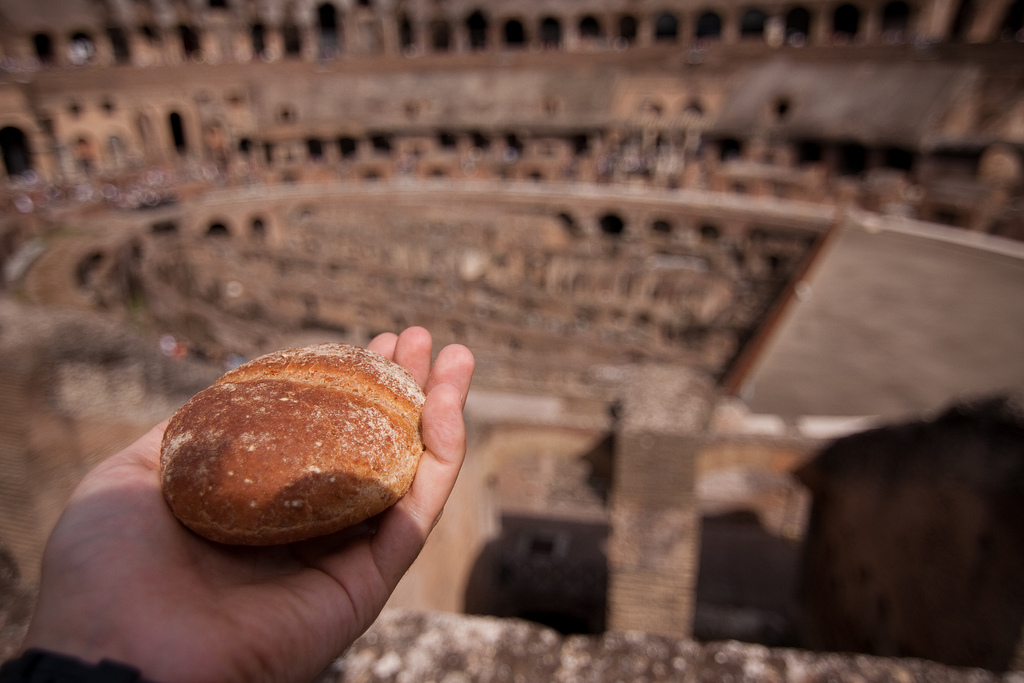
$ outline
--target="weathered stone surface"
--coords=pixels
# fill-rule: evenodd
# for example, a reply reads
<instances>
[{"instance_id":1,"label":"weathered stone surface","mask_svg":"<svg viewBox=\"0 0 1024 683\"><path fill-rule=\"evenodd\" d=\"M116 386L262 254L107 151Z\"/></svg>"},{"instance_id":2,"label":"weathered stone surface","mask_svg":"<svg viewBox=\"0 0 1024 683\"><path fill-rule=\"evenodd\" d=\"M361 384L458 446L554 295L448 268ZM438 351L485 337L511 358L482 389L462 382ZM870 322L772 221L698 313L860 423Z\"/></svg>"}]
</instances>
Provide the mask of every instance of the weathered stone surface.
<instances>
[{"instance_id":1,"label":"weathered stone surface","mask_svg":"<svg viewBox=\"0 0 1024 683\"><path fill-rule=\"evenodd\" d=\"M688 640L667 638L636 632L610 632L600 636L565 636L529 622L437 613L418 613L393 610L383 613L375 625L320 677L316 683L427 683L498 682L609 683L616 682L745 683L1024 683L1024 673L1000 675L979 669L959 669L922 660L896 659L772 648L733 642L703 644Z\"/></svg>"}]
</instances>

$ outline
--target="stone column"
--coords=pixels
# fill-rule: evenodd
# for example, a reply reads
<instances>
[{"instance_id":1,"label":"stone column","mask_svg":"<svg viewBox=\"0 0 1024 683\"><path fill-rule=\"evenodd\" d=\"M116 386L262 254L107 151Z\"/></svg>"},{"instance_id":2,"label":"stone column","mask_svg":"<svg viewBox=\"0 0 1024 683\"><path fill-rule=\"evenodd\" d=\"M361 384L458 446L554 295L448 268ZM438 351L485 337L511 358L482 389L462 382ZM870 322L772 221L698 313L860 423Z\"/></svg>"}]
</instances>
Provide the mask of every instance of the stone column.
<instances>
[{"instance_id":1,"label":"stone column","mask_svg":"<svg viewBox=\"0 0 1024 683\"><path fill-rule=\"evenodd\" d=\"M807 40L809 45L827 45L831 44L833 29L833 24L835 7L824 5L809 9L810 17L809 33Z\"/></svg>"},{"instance_id":2,"label":"stone column","mask_svg":"<svg viewBox=\"0 0 1024 683\"><path fill-rule=\"evenodd\" d=\"M943 41L948 39L953 17L959 4L959 0L932 0L923 10L916 27L916 32L920 38L932 41Z\"/></svg>"},{"instance_id":3,"label":"stone column","mask_svg":"<svg viewBox=\"0 0 1024 683\"><path fill-rule=\"evenodd\" d=\"M967 41L973 43L979 43L997 40L1001 22L1013 0L993 0L986 3L981 3L977 10L974 20L967 33Z\"/></svg>"},{"instance_id":4,"label":"stone column","mask_svg":"<svg viewBox=\"0 0 1024 683\"><path fill-rule=\"evenodd\" d=\"M714 383L710 377L693 371L667 366L648 366L637 371L626 388L621 421L616 431L609 554L608 630L639 630L682 639L692 635L699 553L700 520L697 509L694 478L696 455L714 404Z\"/></svg>"}]
</instances>

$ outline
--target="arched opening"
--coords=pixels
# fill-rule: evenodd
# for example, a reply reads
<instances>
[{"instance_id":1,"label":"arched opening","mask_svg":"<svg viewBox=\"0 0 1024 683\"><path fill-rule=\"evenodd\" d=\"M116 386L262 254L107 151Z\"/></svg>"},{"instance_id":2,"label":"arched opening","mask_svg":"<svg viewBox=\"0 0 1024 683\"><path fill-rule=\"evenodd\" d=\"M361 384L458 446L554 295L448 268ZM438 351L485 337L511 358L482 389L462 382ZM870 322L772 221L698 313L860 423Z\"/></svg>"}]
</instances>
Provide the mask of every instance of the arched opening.
<instances>
[{"instance_id":1,"label":"arched opening","mask_svg":"<svg viewBox=\"0 0 1024 683\"><path fill-rule=\"evenodd\" d=\"M837 8L833 16L833 39L840 42L845 42L854 38L858 33L860 18L860 12L853 4L846 4Z\"/></svg>"},{"instance_id":2,"label":"arched opening","mask_svg":"<svg viewBox=\"0 0 1024 683\"><path fill-rule=\"evenodd\" d=\"M721 235L721 231L716 225L709 223L701 224L699 231L702 241L706 243L712 243L717 242Z\"/></svg>"},{"instance_id":3,"label":"arched opening","mask_svg":"<svg viewBox=\"0 0 1024 683\"><path fill-rule=\"evenodd\" d=\"M895 147L891 147L884 150L884 163L885 167L908 171L912 170L914 163L914 153L907 149Z\"/></svg>"},{"instance_id":4,"label":"arched opening","mask_svg":"<svg viewBox=\"0 0 1024 683\"><path fill-rule=\"evenodd\" d=\"M506 22L504 26L504 41L506 46L516 48L523 47L526 42L525 30L523 24L517 20L513 19Z\"/></svg>"},{"instance_id":5,"label":"arched opening","mask_svg":"<svg viewBox=\"0 0 1024 683\"><path fill-rule=\"evenodd\" d=\"M33 36L33 41L36 55L42 64L51 64L55 61L54 56L52 40L48 34L44 33L39 33Z\"/></svg>"},{"instance_id":6,"label":"arched opening","mask_svg":"<svg viewBox=\"0 0 1024 683\"><path fill-rule=\"evenodd\" d=\"M318 139L307 139L307 145L308 155L311 162L317 163L323 161L323 147L322 142Z\"/></svg>"},{"instance_id":7,"label":"arched opening","mask_svg":"<svg viewBox=\"0 0 1024 683\"><path fill-rule=\"evenodd\" d=\"M552 17L548 17L542 20L540 27L540 39L542 47L555 49L560 47L561 41L561 26L558 19Z\"/></svg>"},{"instance_id":8,"label":"arched opening","mask_svg":"<svg viewBox=\"0 0 1024 683\"><path fill-rule=\"evenodd\" d=\"M238 145L238 150L240 154L247 158L251 155L253 146L251 139L247 138L240 138Z\"/></svg>"},{"instance_id":9,"label":"arched opening","mask_svg":"<svg viewBox=\"0 0 1024 683\"><path fill-rule=\"evenodd\" d=\"M600 24L596 18L588 15L582 18L579 23L578 29L581 40L594 40L599 39L604 35Z\"/></svg>"},{"instance_id":10,"label":"arched opening","mask_svg":"<svg viewBox=\"0 0 1024 683\"><path fill-rule=\"evenodd\" d=\"M808 10L802 7L796 7L789 11L786 16L786 25L785 32L786 40L790 45L797 46L801 46L805 44L810 31L810 14Z\"/></svg>"},{"instance_id":11,"label":"arched opening","mask_svg":"<svg viewBox=\"0 0 1024 683\"><path fill-rule=\"evenodd\" d=\"M31 170L31 157L27 138L21 130L15 127L6 127L0 130L0 146L6 171L9 177L15 177Z\"/></svg>"},{"instance_id":12,"label":"arched opening","mask_svg":"<svg viewBox=\"0 0 1024 683\"><path fill-rule=\"evenodd\" d=\"M181 42L184 57L187 59L197 59L201 55L199 35L193 27L184 24L178 26L179 37Z\"/></svg>"},{"instance_id":13,"label":"arched opening","mask_svg":"<svg viewBox=\"0 0 1024 683\"><path fill-rule=\"evenodd\" d=\"M486 135L479 131L474 131L471 135L473 143L473 147L480 150L488 150L490 147L490 140Z\"/></svg>"},{"instance_id":14,"label":"arched opening","mask_svg":"<svg viewBox=\"0 0 1024 683\"><path fill-rule=\"evenodd\" d=\"M732 138L727 138L719 141L720 160L726 162L740 159L742 156L742 145L740 141Z\"/></svg>"},{"instance_id":15,"label":"arched opening","mask_svg":"<svg viewBox=\"0 0 1024 683\"><path fill-rule=\"evenodd\" d=\"M762 38L764 35L765 24L767 17L764 12L756 8L751 8L744 13L741 19L740 33L742 38L747 39Z\"/></svg>"},{"instance_id":16,"label":"arched opening","mask_svg":"<svg viewBox=\"0 0 1024 683\"><path fill-rule=\"evenodd\" d=\"M187 142L182 117L176 112L172 112L169 116L169 125L174 147L177 153L184 154L187 150Z\"/></svg>"},{"instance_id":17,"label":"arched opening","mask_svg":"<svg viewBox=\"0 0 1024 683\"><path fill-rule=\"evenodd\" d=\"M658 219L653 222L651 227L653 233L665 235L672 233L672 225L669 221L662 219Z\"/></svg>"},{"instance_id":18,"label":"arched opening","mask_svg":"<svg viewBox=\"0 0 1024 683\"><path fill-rule=\"evenodd\" d=\"M251 26L251 38L253 53L256 58L260 59L265 57L266 45L266 31L264 25L259 22Z\"/></svg>"},{"instance_id":19,"label":"arched opening","mask_svg":"<svg viewBox=\"0 0 1024 683\"><path fill-rule=\"evenodd\" d=\"M349 159L355 157L357 153L357 144L356 140L350 137L339 137L338 140L339 152L342 159Z\"/></svg>"},{"instance_id":20,"label":"arched opening","mask_svg":"<svg viewBox=\"0 0 1024 683\"><path fill-rule=\"evenodd\" d=\"M638 23L634 16L627 15L621 17L619 21L619 31L618 38L628 44L632 44L636 40L638 32Z\"/></svg>"},{"instance_id":21,"label":"arched opening","mask_svg":"<svg viewBox=\"0 0 1024 683\"><path fill-rule=\"evenodd\" d=\"M400 47L404 51L409 51L415 47L414 32L412 23L407 14L402 13L399 18L398 26Z\"/></svg>"},{"instance_id":22,"label":"arched opening","mask_svg":"<svg viewBox=\"0 0 1024 683\"><path fill-rule=\"evenodd\" d=\"M600 231L604 234L614 236L620 235L624 232L625 224L621 217L612 213L603 215L599 220Z\"/></svg>"},{"instance_id":23,"label":"arched opening","mask_svg":"<svg viewBox=\"0 0 1024 683\"><path fill-rule=\"evenodd\" d=\"M882 16L882 27L883 41L890 44L905 42L909 25L909 17L910 13L909 6L901 0L896 0L884 5Z\"/></svg>"},{"instance_id":24,"label":"arched opening","mask_svg":"<svg viewBox=\"0 0 1024 683\"><path fill-rule=\"evenodd\" d=\"M281 28L282 39L284 44L285 55L289 57L296 57L301 56L302 50L302 44L301 33L298 26L293 21L288 21Z\"/></svg>"},{"instance_id":25,"label":"arched opening","mask_svg":"<svg viewBox=\"0 0 1024 683\"><path fill-rule=\"evenodd\" d=\"M1024 0L1016 0L1007 9L1000 28L1000 35L1002 39L1006 41L1015 40L1019 42L1024 42Z\"/></svg>"},{"instance_id":26,"label":"arched opening","mask_svg":"<svg viewBox=\"0 0 1024 683\"><path fill-rule=\"evenodd\" d=\"M387 155L391 153L392 149L392 145L391 136L384 134L375 134L370 137L372 146L375 152L381 155Z\"/></svg>"},{"instance_id":27,"label":"arched opening","mask_svg":"<svg viewBox=\"0 0 1024 683\"><path fill-rule=\"evenodd\" d=\"M660 42L675 42L678 37L678 21L674 14L666 12L659 15L655 23L655 41Z\"/></svg>"},{"instance_id":28,"label":"arched opening","mask_svg":"<svg viewBox=\"0 0 1024 683\"><path fill-rule=\"evenodd\" d=\"M318 51L319 57L327 59L335 57L339 49L339 28L337 18L337 11L334 5L330 3L323 3L317 7Z\"/></svg>"},{"instance_id":29,"label":"arched opening","mask_svg":"<svg viewBox=\"0 0 1024 683\"><path fill-rule=\"evenodd\" d=\"M95 44L90 36L82 32L79 32L72 35L70 44L68 50L69 61L75 65L82 65L90 63L95 57L96 53Z\"/></svg>"},{"instance_id":30,"label":"arched opening","mask_svg":"<svg viewBox=\"0 0 1024 683\"><path fill-rule=\"evenodd\" d=\"M448 23L440 19L436 19L431 22L430 28L431 44L432 50L436 52L446 52L450 50L451 32Z\"/></svg>"},{"instance_id":31,"label":"arched opening","mask_svg":"<svg viewBox=\"0 0 1024 683\"><path fill-rule=\"evenodd\" d=\"M256 217L252 220L251 227L251 235L254 240L261 242L265 240L266 236L266 228L265 221L260 217Z\"/></svg>"},{"instance_id":32,"label":"arched opening","mask_svg":"<svg viewBox=\"0 0 1024 683\"><path fill-rule=\"evenodd\" d=\"M230 237L230 232L225 224L221 222L212 222L209 226L206 232L206 236L219 238L226 237Z\"/></svg>"},{"instance_id":33,"label":"arched opening","mask_svg":"<svg viewBox=\"0 0 1024 683\"><path fill-rule=\"evenodd\" d=\"M820 162L823 158L823 151L821 143L811 140L803 140L798 143L797 148L797 153L798 163L813 163Z\"/></svg>"},{"instance_id":34,"label":"arched opening","mask_svg":"<svg viewBox=\"0 0 1024 683\"><path fill-rule=\"evenodd\" d=\"M695 36L697 39L716 40L721 37L722 25L721 19L718 14L709 11L702 14L698 19L695 31Z\"/></svg>"},{"instance_id":35,"label":"arched opening","mask_svg":"<svg viewBox=\"0 0 1024 683\"><path fill-rule=\"evenodd\" d=\"M471 49L476 50L482 50L487 48L487 38L488 22L482 11L476 10L466 18L466 26L469 36L469 44Z\"/></svg>"},{"instance_id":36,"label":"arched opening","mask_svg":"<svg viewBox=\"0 0 1024 683\"><path fill-rule=\"evenodd\" d=\"M107 28L107 33L112 49L114 59L117 64L128 64L131 58L129 43L125 30L118 26L111 26Z\"/></svg>"},{"instance_id":37,"label":"arched opening","mask_svg":"<svg viewBox=\"0 0 1024 683\"><path fill-rule=\"evenodd\" d=\"M173 234L177 232L178 228L177 223L172 220L161 220L150 225L150 232L153 234Z\"/></svg>"},{"instance_id":38,"label":"arched opening","mask_svg":"<svg viewBox=\"0 0 1024 683\"><path fill-rule=\"evenodd\" d=\"M840 145L837 171L840 175L849 176L853 176L861 174L866 169L867 155L867 151L865 147L856 143L849 143Z\"/></svg>"}]
</instances>

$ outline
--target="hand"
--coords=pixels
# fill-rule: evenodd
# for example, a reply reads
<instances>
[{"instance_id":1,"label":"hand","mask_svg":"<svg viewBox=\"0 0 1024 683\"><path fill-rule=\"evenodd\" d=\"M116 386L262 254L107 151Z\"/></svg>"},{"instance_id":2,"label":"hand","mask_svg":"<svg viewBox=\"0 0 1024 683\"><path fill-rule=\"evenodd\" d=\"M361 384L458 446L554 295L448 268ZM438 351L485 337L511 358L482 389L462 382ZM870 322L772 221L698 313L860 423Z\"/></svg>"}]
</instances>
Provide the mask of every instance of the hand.
<instances>
[{"instance_id":1,"label":"hand","mask_svg":"<svg viewBox=\"0 0 1024 683\"><path fill-rule=\"evenodd\" d=\"M75 490L45 549L38 604L24 644L72 655L93 663L106 658L138 667L145 678L166 683L216 681L310 681L373 622L397 584L422 548L454 485L465 454L465 430L461 415L475 362L467 348L455 345L444 348L431 368L431 337L423 328L410 328L398 336L389 333L375 338L368 347L408 368L428 394L423 414L423 439L426 447L409 494L367 526L293 545L262 548L232 547L209 542L186 529L171 514L160 493L159 450L165 422L92 470Z\"/></svg>"}]
</instances>

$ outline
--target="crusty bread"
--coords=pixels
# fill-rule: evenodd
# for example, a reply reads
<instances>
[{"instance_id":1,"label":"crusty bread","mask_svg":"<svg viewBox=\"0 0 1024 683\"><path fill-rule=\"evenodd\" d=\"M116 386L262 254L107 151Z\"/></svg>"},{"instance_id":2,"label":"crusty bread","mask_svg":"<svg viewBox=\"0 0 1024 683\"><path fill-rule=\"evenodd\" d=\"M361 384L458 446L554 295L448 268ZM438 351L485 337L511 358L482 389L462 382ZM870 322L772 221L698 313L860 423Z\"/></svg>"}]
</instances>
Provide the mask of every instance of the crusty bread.
<instances>
[{"instance_id":1,"label":"crusty bread","mask_svg":"<svg viewBox=\"0 0 1024 683\"><path fill-rule=\"evenodd\" d=\"M420 420L425 397L413 377L402 367L377 354L355 347L339 344L321 344L273 353L245 363L193 397L172 417L163 438L160 460L163 494L176 518L204 537L227 544L264 545L293 542L340 530L380 513L408 491L423 450Z\"/></svg>"}]
</instances>

